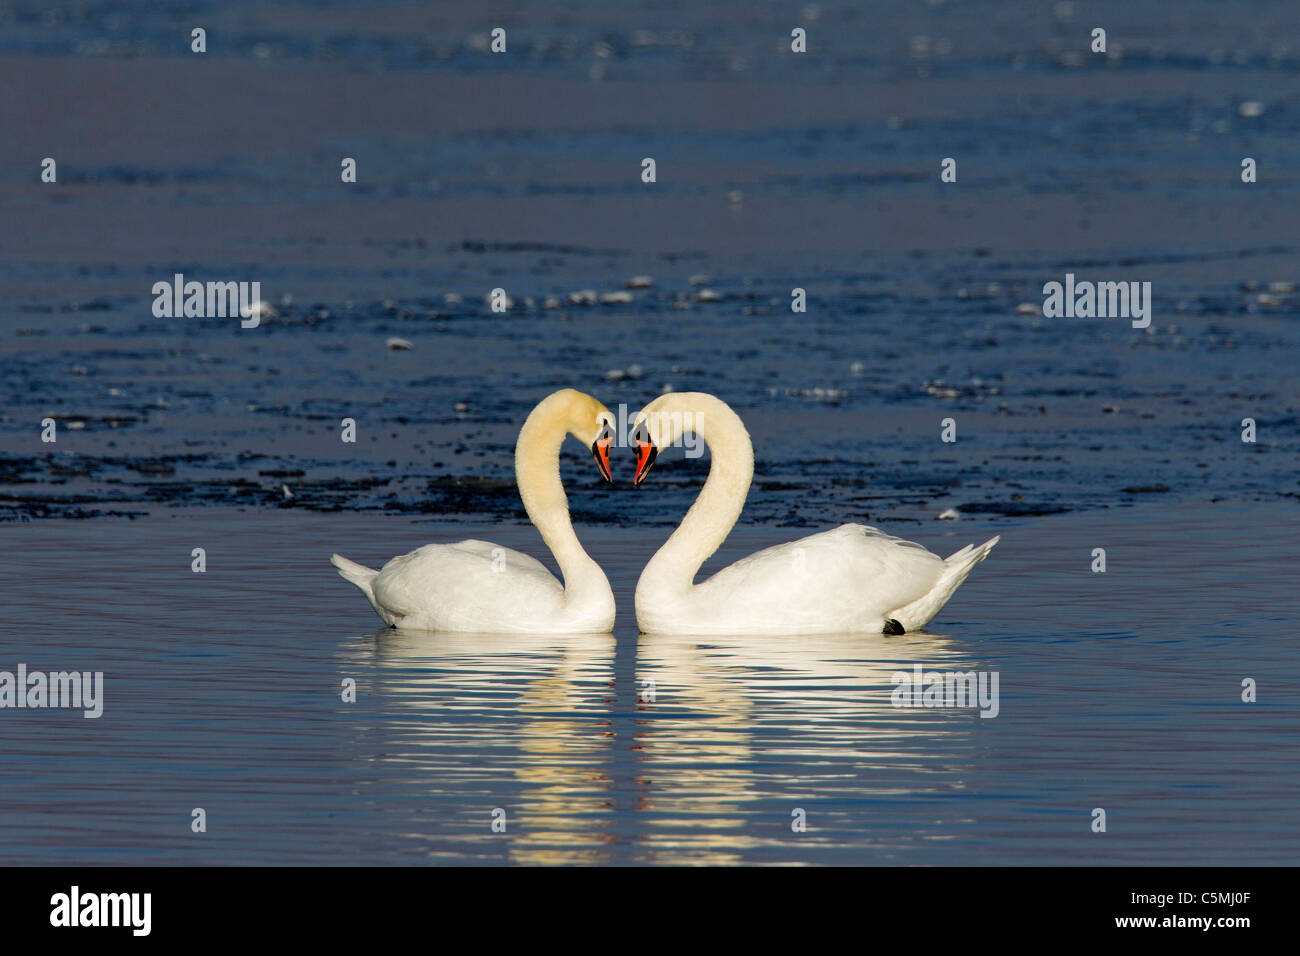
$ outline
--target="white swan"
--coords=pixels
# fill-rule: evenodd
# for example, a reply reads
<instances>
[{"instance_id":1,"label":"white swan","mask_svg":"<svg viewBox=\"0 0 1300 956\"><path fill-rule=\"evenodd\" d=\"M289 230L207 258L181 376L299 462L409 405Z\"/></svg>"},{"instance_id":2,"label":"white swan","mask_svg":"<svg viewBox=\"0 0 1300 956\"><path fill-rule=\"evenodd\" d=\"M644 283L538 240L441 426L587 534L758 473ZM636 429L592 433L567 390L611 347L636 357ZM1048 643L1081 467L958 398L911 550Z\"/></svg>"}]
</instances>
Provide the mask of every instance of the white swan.
<instances>
[{"instance_id":1,"label":"white swan","mask_svg":"<svg viewBox=\"0 0 1300 956\"><path fill-rule=\"evenodd\" d=\"M637 622L644 633L793 635L838 632L902 633L919 629L932 620L977 563L983 560L1000 538L995 537L976 548L968 545L945 560L922 547L864 525L850 524L757 552L727 567L699 584L693 583L700 568L726 538L741 513L755 468L752 444L741 420L724 402L706 393L668 393L651 402L635 417L633 437L637 445L636 485L641 483L660 450L691 430L709 446L713 460L703 489L675 532L644 568L635 592Z\"/></svg>"},{"instance_id":2,"label":"white swan","mask_svg":"<svg viewBox=\"0 0 1300 956\"><path fill-rule=\"evenodd\" d=\"M615 619L615 599L604 571L584 550L573 529L559 469L559 453L567 433L591 447L602 476L610 482L608 451L613 438L613 416L603 404L581 392L566 388L547 397L531 412L520 431L515 454L517 485L527 513L553 554L563 575L563 584L538 560L521 552L473 539L451 544L431 544L391 560L378 572L335 554L331 557L340 574L361 589L385 623L399 628L480 633L542 634L610 632Z\"/></svg>"}]
</instances>

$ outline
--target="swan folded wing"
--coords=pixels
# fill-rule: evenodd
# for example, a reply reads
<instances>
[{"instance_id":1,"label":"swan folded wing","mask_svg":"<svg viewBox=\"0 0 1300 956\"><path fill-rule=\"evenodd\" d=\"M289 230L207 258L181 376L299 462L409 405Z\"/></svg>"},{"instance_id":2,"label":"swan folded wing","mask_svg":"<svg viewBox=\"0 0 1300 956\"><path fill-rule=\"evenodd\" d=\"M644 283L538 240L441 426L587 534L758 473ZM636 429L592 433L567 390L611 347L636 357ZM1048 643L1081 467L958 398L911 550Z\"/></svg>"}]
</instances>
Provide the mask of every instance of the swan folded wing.
<instances>
[{"instance_id":1,"label":"swan folded wing","mask_svg":"<svg viewBox=\"0 0 1300 956\"><path fill-rule=\"evenodd\" d=\"M882 549L880 553L890 553L888 549L897 547L911 550L939 561L943 560L920 544L888 534L875 527L852 523L842 525L824 534L831 535L838 535L850 540L861 538L870 547Z\"/></svg>"},{"instance_id":2,"label":"swan folded wing","mask_svg":"<svg viewBox=\"0 0 1300 956\"><path fill-rule=\"evenodd\" d=\"M436 622L452 611L467 620L490 620L518 609L544 607L564 596L561 584L541 562L522 552L477 540L470 539L452 544L431 544L392 559L381 570L373 585L376 601L392 614L403 617L417 616Z\"/></svg>"},{"instance_id":3,"label":"swan folded wing","mask_svg":"<svg viewBox=\"0 0 1300 956\"><path fill-rule=\"evenodd\" d=\"M945 570L944 559L918 543L887 534L874 527L847 523L834 530L831 534L840 534L853 543L848 550L848 565L855 577L875 595L886 602L896 601L900 604L913 600L929 591Z\"/></svg>"},{"instance_id":4,"label":"swan folded wing","mask_svg":"<svg viewBox=\"0 0 1300 956\"><path fill-rule=\"evenodd\" d=\"M847 524L831 530L758 551L715 574L699 586L708 606L745 606L757 621L768 614L800 623L853 621L860 617L873 618L911 602L928 592L945 569L943 560L920 545L886 534L870 526Z\"/></svg>"}]
</instances>

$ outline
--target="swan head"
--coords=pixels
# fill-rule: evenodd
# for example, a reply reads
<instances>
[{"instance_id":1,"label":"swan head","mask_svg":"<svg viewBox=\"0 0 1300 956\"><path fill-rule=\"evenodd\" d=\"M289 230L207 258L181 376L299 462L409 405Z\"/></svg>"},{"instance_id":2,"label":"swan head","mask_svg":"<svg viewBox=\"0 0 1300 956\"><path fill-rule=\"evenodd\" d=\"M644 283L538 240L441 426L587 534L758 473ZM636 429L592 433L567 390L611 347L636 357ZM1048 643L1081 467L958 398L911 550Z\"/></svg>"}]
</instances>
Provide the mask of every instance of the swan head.
<instances>
[{"instance_id":1,"label":"swan head","mask_svg":"<svg viewBox=\"0 0 1300 956\"><path fill-rule=\"evenodd\" d=\"M550 397L558 403L557 415L569 434L590 448L599 471L606 482L612 482L609 452L615 438L615 419L606 406L588 394L572 389L564 389Z\"/></svg>"},{"instance_id":2,"label":"swan head","mask_svg":"<svg viewBox=\"0 0 1300 956\"><path fill-rule=\"evenodd\" d=\"M637 462L633 485L639 486L663 449L680 444L685 448L687 458L700 457L707 442L714 450L714 470L720 458L726 462L722 470L731 472L748 487L753 468L752 444L742 421L726 403L711 394L700 392L668 392L651 401L633 418L632 441L636 449Z\"/></svg>"},{"instance_id":3,"label":"swan head","mask_svg":"<svg viewBox=\"0 0 1300 956\"><path fill-rule=\"evenodd\" d=\"M634 486L639 486L656 460L660 449L672 446L686 432L694 430L695 416L699 414L691 400L697 393L668 393L650 402L633 418L632 441L636 448L636 469L633 481Z\"/></svg>"}]
</instances>

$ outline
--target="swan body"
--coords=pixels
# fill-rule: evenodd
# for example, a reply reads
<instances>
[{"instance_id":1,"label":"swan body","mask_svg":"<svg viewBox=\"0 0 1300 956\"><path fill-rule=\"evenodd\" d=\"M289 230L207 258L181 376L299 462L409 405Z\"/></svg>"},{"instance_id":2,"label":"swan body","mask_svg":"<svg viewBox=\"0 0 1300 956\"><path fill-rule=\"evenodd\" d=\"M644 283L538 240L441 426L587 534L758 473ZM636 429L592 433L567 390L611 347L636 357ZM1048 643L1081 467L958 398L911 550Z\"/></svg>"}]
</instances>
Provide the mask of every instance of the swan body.
<instances>
[{"instance_id":1,"label":"swan body","mask_svg":"<svg viewBox=\"0 0 1300 956\"><path fill-rule=\"evenodd\" d=\"M734 526L749 490L754 466L752 444L740 418L723 401L704 393L669 393L648 404L636 417L634 426L638 447L638 485L658 454L689 429L709 445L712 457L710 473L697 500L670 539L647 564L636 586L635 605L638 624L645 634L723 634L794 635L839 632L901 633L920 629L932 620L972 570L1000 540L997 536L977 547L969 545L945 559L916 544L861 524L850 524L756 552L697 584L694 580L703 562L716 551Z\"/></svg>"},{"instance_id":2,"label":"swan body","mask_svg":"<svg viewBox=\"0 0 1300 956\"><path fill-rule=\"evenodd\" d=\"M586 394L568 388L548 396L532 411L521 430L516 450L516 478L525 509L558 562L564 579L561 583L541 562L522 552L473 539L447 544L431 544L394 558L377 571L335 554L331 560L341 575L360 589L385 623L398 628L482 633L543 634L608 633L616 619L613 592L602 569L583 549L573 529L559 472L559 451L566 435L571 434L590 446L603 476L609 481L608 452L613 433L613 418L605 406Z\"/></svg>"}]
</instances>

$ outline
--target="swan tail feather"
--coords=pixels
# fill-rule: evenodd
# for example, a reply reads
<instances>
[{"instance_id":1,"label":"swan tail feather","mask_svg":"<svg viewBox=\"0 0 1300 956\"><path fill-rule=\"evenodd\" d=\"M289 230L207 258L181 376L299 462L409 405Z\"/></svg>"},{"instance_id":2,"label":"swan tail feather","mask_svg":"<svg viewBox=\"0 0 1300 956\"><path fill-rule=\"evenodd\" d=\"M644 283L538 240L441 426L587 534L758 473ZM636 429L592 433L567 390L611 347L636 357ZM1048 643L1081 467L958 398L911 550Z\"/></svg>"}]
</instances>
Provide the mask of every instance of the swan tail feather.
<instances>
[{"instance_id":1,"label":"swan tail feather","mask_svg":"<svg viewBox=\"0 0 1300 956\"><path fill-rule=\"evenodd\" d=\"M337 568L340 575L358 587L373 603L374 599L373 586L373 581L379 572L352 561L336 553L331 556L331 563Z\"/></svg>"},{"instance_id":2,"label":"swan tail feather","mask_svg":"<svg viewBox=\"0 0 1300 956\"><path fill-rule=\"evenodd\" d=\"M890 613L888 617L897 620L907 632L921 629L935 617L977 564L983 561L1000 539L999 535L978 546L967 545L944 560L945 567L939 578L927 593L910 604Z\"/></svg>"},{"instance_id":3,"label":"swan tail feather","mask_svg":"<svg viewBox=\"0 0 1300 956\"><path fill-rule=\"evenodd\" d=\"M331 562L337 569L341 576L358 587L366 597L375 611L386 624L394 625L399 616L388 612L379 603L375 594L373 583L380 572L352 561L336 553L331 556Z\"/></svg>"}]
</instances>

